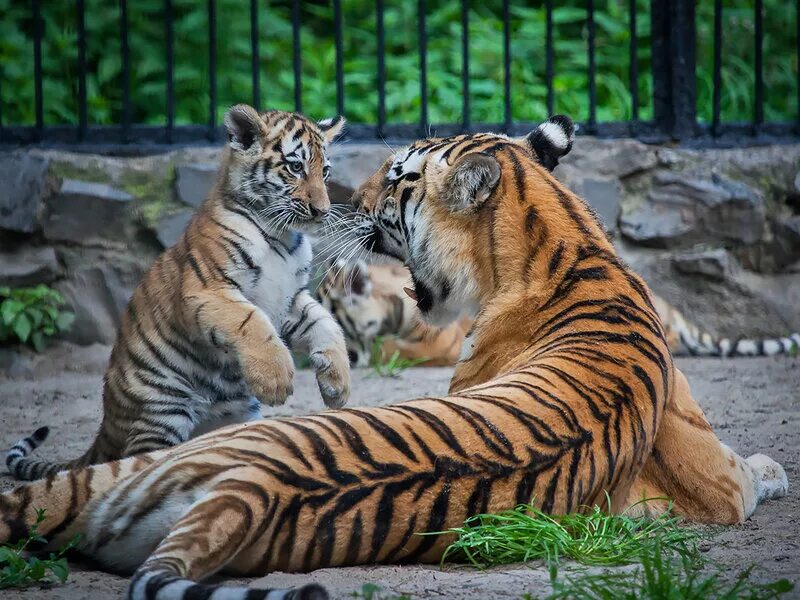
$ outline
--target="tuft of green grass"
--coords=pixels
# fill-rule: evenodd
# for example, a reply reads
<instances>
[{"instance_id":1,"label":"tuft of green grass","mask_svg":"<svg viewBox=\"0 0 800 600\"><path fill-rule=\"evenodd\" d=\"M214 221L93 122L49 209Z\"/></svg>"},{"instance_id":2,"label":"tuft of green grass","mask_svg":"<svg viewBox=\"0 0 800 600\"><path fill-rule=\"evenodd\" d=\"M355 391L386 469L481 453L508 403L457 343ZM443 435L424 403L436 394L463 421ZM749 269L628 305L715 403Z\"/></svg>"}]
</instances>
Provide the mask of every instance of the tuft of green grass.
<instances>
[{"instance_id":1,"label":"tuft of green grass","mask_svg":"<svg viewBox=\"0 0 800 600\"><path fill-rule=\"evenodd\" d=\"M361 591L355 591L351 593L351 597L362 600L411 600L410 596L404 594L400 595L389 594L385 594L379 586L369 583L364 583L362 587Z\"/></svg>"},{"instance_id":2,"label":"tuft of green grass","mask_svg":"<svg viewBox=\"0 0 800 600\"><path fill-rule=\"evenodd\" d=\"M0 546L0 589L15 587L22 587L34 584L44 584L63 583L67 580L69 573L67 560L64 555L77 544L79 537L77 536L56 551L50 553L47 559L41 559L34 556L27 556L27 550L30 545L36 543L46 543L45 539L38 534L38 526L43 522L46 512L42 509L38 509L36 523L31 526L27 537L12 545L6 545Z\"/></svg>"},{"instance_id":3,"label":"tuft of green grass","mask_svg":"<svg viewBox=\"0 0 800 600\"><path fill-rule=\"evenodd\" d=\"M703 563L697 556L685 555L676 557L666 548L657 542L648 546L639 555L640 565L632 570L618 571L606 571L599 573L582 573L576 576L553 581L553 591L545 600L768 600L775 599L791 591L794 587L792 583L785 579L766 584L753 582L750 578L752 567L742 572L732 580L717 569L709 573L701 568ZM533 600L533 596L525 595L523 600Z\"/></svg>"},{"instance_id":4,"label":"tuft of green grass","mask_svg":"<svg viewBox=\"0 0 800 600\"><path fill-rule=\"evenodd\" d=\"M387 359L382 351L382 347L384 339L383 336L377 336L374 341L371 352L370 364L374 371L367 376L392 377L397 377L405 370L425 362L430 359L426 357L415 359L408 359L401 357L399 351L395 350Z\"/></svg>"},{"instance_id":5,"label":"tuft of green grass","mask_svg":"<svg viewBox=\"0 0 800 600\"><path fill-rule=\"evenodd\" d=\"M697 531L679 526L679 518L666 513L654 518L634 518L624 513L617 515L608 514L596 505L590 512L557 516L546 514L532 505L520 505L514 509L496 514L482 514L467 519L463 526L441 533L455 533L458 537L446 550L442 559L464 559L478 567L536 560L544 560L550 568L553 578L560 559L570 559L587 566L613 566L631 564L639 561L641 555L656 543L669 552L683 556L695 555L699 536Z\"/></svg>"}]
</instances>

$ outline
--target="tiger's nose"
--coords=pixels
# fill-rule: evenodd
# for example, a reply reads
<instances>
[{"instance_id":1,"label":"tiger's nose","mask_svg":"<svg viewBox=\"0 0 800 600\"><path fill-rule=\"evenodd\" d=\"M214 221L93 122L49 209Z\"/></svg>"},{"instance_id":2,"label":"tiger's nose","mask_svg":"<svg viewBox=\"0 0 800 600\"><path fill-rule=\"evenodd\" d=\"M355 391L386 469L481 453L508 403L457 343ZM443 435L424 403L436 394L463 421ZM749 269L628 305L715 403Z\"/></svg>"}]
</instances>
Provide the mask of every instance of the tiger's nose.
<instances>
[{"instance_id":1,"label":"tiger's nose","mask_svg":"<svg viewBox=\"0 0 800 600\"><path fill-rule=\"evenodd\" d=\"M310 214L313 219L318 221L324 219L328 214L330 210L326 209L322 210L312 205L309 205Z\"/></svg>"}]
</instances>

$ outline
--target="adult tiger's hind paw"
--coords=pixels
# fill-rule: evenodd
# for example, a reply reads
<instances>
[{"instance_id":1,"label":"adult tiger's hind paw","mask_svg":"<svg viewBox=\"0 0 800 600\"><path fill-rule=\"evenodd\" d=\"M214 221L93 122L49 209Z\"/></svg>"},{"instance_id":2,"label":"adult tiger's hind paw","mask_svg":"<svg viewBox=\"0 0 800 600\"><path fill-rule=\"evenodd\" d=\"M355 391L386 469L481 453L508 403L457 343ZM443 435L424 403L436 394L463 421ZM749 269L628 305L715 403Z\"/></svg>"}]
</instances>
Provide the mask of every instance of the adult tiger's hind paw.
<instances>
[{"instance_id":1,"label":"adult tiger's hind paw","mask_svg":"<svg viewBox=\"0 0 800 600\"><path fill-rule=\"evenodd\" d=\"M766 499L780 498L786 495L788 491L788 480L784 468L778 463L769 457L763 454L753 454L745 460L752 469L755 475L755 483L757 502L760 502Z\"/></svg>"}]
</instances>

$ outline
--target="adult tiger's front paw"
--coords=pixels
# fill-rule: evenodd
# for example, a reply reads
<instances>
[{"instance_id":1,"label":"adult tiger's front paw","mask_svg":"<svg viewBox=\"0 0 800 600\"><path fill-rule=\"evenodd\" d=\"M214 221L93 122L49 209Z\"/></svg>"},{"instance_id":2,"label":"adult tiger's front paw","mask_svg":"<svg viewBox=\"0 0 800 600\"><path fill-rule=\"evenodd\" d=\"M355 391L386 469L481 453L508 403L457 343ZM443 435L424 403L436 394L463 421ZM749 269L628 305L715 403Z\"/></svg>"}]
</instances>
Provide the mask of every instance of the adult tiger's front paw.
<instances>
[{"instance_id":1,"label":"adult tiger's front paw","mask_svg":"<svg viewBox=\"0 0 800 600\"><path fill-rule=\"evenodd\" d=\"M309 358L312 366L315 370L318 384L322 397L326 405L331 408L339 408L345 405L350 395L350 372L348 356L345 349L331 348L325 350L312 352Z\"/></svg>"},{"instance_id":2,"label":"adult tiger's front paw","mask_svg":"<svg viewBox=\"0 0 800 600\"><path fill-rule=\"evenodd\" d=\"M271 406L284 404L287 399L293 392L294 364L289 350L283 344L269 344L257 354L252 352L243 356L244 377L252 393L264 404Z\"/></svg>"}]
</instances>

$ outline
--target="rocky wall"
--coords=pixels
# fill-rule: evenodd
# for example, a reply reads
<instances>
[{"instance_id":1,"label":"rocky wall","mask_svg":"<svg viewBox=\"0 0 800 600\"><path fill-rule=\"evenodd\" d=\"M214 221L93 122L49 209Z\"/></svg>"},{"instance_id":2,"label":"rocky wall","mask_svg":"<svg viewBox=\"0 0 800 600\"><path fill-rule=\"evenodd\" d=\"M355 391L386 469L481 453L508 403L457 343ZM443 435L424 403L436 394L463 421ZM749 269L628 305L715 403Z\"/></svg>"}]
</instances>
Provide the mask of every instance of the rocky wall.
<instances>
[{"instance_id":1,"label":"rocky wall","mask_svg":"<svg viewBox=\"0 0 800 600\"><path fill-rule=\"evenodd\" d=\"M800 330L800 144L729 150L689 150L650 146L629 140L606 141L581 137L555 174L593 205L626 260L646 277L653 289L712 332L731 336L776 334ZM121 314L136 283L155 256L175 241L215 179L219 148L191 148L148 157L111 157L38 149L14 150L0 155L0 285L23 286L46 282L63 293L78 317L68 339L81 344L113 342ZM345 202L356 186L379 166L390 150L384 145L344 144L334 146L330 191L333 201Z\"/></svg>"}]
</instances>

